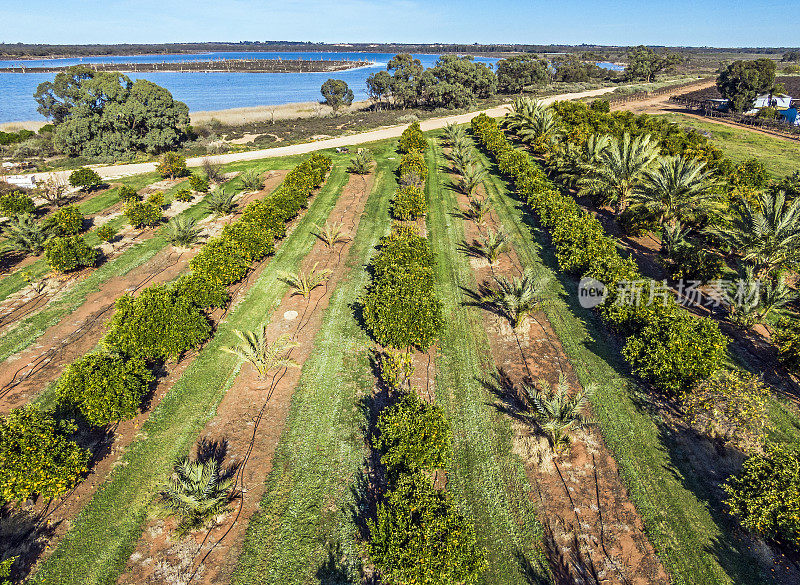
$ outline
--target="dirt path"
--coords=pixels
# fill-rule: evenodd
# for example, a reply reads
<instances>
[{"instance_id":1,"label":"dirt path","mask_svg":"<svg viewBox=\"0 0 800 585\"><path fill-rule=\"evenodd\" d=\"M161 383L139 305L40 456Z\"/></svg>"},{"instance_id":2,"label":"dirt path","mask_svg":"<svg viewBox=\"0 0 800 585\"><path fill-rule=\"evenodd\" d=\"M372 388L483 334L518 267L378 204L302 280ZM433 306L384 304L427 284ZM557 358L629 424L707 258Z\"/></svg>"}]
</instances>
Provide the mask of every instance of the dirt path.
<instances>
[{"instance_id":1,"label":"dirt path","mask_svg":"<svg viewBox=\"0 0 800 585\"><path fill-rule=\"evenodd\" d=\"M81 306L45 331L39 342L6 360L0 364L0 414L4 414L28 401L60 376L65 366L93 349L104 335L107 322L111 318L116 300L124 294L134 293L148 286L170 281L186 269L191 258L199 252L201 246L197 245L190 249L177 249L168 245L145 263L121 277L110 279L101 286L100 290L89 295ZM246 194L241 200L240 211L246 201L265 195L279 185L285 175L284 171L272 173L265 181L265 188L262 192ZM212 234L235 218L235 214L221 218L211 219L204 224L205 234Z\"/></svg>"},{"instance_id":2,"label":"dirt path","mask_svg":"<svg viewBox=\"0 0 800 585\"><path fill-rule=\"evenodd\" d=\"M238 464L235 481L241 496L219 526L182 539L175 538L175 518L153 519L148 523L127 566L126 571L119 579L119 583L186 583L190 581L211 584L228 582L243 543L249 519L258 508L271 468L273 455L283 430L293 394L301 375L301 368L282 369L266 380L260 380L250 364L244 364L236 380L219 405L216 415L201 434L203 440L227 442L228 460ZM324 314L337 283L346 275L347 268L344 262L351 244L347 242L331 249L318 240L302 262L301 269L307 271L317 263L317 270L331 270L329 281L313 291L309 299L287 293L271 315L267 329L269 340L288 333L299 344L290 355L301 367L313 350L314 340L322 326ZM374 182L374 174L364 177L353 174L328 219L332 223L342 222L344 232L354 235Z\"/></svg>"},{"instance_id":3,"label":"dirt path","mask_svg":"<svg viewBox=\"0 0 800 585\"><path fill-rule=\"evenodd\" d=\"M519 384L543 379L556 384L562 374L573 388L579 388L577 377L545 314L538 310L516 332L506 318L484 310L483 320L499 376L487 385L497 398L495 407L511 416L514 433L514 448L523 462L527 476L537 495L540 519L545 525L546 552L557 582L564 585L576 583L610 583L624 585L668 584L669 579L644 531L643 523L622 484L616 462L598 431L592 430L580 433L569 453L554 458L547 442L519 417L522 403ZM477 282L482 283L496 275L521 275L522 267L516 252L510 247L493 266L480 257L469 259ZM495 213L491 211L483 227L472 221L464 221L465 239L470 243L484 234L487 229L503 229ZM468 198L460 193L458 202L462 209L467 208Z\"/></svg>"}]
</instances>

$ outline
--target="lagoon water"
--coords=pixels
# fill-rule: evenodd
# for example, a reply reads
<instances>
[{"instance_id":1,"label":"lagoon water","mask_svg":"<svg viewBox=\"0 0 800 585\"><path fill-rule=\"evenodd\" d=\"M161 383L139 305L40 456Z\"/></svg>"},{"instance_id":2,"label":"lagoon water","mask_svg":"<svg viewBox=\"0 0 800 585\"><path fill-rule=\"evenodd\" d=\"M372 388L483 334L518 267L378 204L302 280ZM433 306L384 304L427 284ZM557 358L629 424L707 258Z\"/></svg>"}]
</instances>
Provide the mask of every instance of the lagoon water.
<instances>
[{"instance_id":1,"label":"lagoon water","mask_svg":"<svg viewBox=\"0 0 800 585\"><path fill-rule=\"evenodd\" d=\"M371 73L384 69L393 55L384 53L330 52L217 52L190 55L149 55L14 61L0 61L0 67L25 67L26 73L0 73L0 123L7 122L45 119L36 111L37 105L32 96L40 82L54 79L55 73L37 73L34 68L46 65L73 65L83 63L179 62L220 59L324 59L368 61L374 65L345 71L309 73L170 72L125 73L132 79L145 78L170 90L175 99L185 102L192 111L212 110L321 100L320 87L330 76L346 81L354 93L356 100L367 99L365 81ZM416 56L426 68L434 65L439 55L421 54ZM478 57L476 61L493 64L499 59Z\"/></svg>"}]
</instances>

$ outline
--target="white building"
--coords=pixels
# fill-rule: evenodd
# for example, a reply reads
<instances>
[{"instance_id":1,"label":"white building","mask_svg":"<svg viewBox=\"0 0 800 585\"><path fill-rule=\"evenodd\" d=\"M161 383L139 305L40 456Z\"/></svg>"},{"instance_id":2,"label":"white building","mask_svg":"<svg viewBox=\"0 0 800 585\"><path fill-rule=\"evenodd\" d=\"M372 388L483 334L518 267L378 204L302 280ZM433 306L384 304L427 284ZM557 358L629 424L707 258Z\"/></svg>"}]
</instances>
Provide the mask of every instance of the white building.
<instances>
[{"instance_id":1,"label":"white building","mask_svg":"<svg viewBox=\"0 0 800 585\"><path fill-rule=\"evenodd\" d=\"M791 105L792 97L784 94L773 94L770 101L770 94L762 94L755 99L752 110L746 113L755 113L760 109L772 106L779 110L783 110L788 109Z\"/></svg>"}]
</instances>

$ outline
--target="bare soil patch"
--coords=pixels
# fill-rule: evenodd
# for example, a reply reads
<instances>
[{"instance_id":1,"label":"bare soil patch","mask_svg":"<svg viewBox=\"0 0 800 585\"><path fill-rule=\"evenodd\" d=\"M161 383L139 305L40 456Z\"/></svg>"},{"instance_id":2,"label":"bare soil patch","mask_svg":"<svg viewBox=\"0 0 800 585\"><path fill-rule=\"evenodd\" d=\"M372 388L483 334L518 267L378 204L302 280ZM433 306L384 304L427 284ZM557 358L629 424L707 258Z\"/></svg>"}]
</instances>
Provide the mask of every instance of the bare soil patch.
<instances>
[{"instance_id":1,"label":"bare soil patch","mask_svg":"<svg viewBox=\"0 0 800 585\"><path fill-rule=\"evenodd\" d=\"M119 578L119 583L186 583L190 581L211 584L228 582L243 543L249 519L257 510L266 485L265 481L272 468L272 457L284 428L294 390L299 382L301 368L282 369L265 380L259 379L255 370L248 364L243 364L242 369L201 436L202 440L226 441L229 461L238 465L235 480L240 495L231 513L209 531L202 531L181 539L175 535L175 518L155 517L149 520L123 575ZM317 263L317 270L331 270L327 283L313 291L309 299L288 292L271 315L267 328L268 337L273 340L286 333L299 345L291 351L291 357L302 366L313 350L313 341L322 326L324 314L336 285L346 275L347 267L344 263L351 241L330 249L318 240L302 262L301 269L307 271ZM343 230L353 237L372 187L375 175L352 175L327 221L343 223Z\"/></svg>"}]
</instances>

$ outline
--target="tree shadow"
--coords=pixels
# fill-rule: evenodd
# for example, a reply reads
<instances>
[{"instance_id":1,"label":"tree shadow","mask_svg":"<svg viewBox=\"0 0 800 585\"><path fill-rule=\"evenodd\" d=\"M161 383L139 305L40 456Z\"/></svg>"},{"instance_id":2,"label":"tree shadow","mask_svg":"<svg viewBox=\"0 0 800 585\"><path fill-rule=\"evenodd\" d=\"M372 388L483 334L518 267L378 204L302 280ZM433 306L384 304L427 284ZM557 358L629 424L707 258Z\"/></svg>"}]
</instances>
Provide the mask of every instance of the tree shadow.
<instances>
[{"instance_id":1,"label":"tree shadow","mask_svg":"<svg viewBox=\"0 0 800 585\"><path fill-rule=\"evenodd\" d=\"M233 478L241 465L241 461L235 461L226 464L229 448L229 443L227 439L210 439L207 437L202 437L195 446L196 459L199 463L204 464L212 461L216 462L219 473L220 481L226 481Z\"/></svg>"},{"instance_id":2,"label":"tree shadow","mask_svg":"<svg viewBox=\"0 0 800 585\"><path fill-rule=\"evenodd\" d=\"M339 543L334 544L328 544L326 547L326 557L324 563L318 567L315 575L318 580L320 585L354 585L361 582L360 576L353 576L348 568L342 561L344 554Z\"/></svg>"},{"instance_id":3,"label":"tree shadow","mask_svg":"<svg viewBox=\"0 0 800 585\"><path fill-rule=\"evenodd\" d=\"M16 557L11 567L10 579L14 582L21 582L29 574L39 557L46 549L60 522L51 523L47 522L45 513L35 513L5 505L0 510L0 561Z\"/></svg>"}]
</instances>

